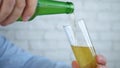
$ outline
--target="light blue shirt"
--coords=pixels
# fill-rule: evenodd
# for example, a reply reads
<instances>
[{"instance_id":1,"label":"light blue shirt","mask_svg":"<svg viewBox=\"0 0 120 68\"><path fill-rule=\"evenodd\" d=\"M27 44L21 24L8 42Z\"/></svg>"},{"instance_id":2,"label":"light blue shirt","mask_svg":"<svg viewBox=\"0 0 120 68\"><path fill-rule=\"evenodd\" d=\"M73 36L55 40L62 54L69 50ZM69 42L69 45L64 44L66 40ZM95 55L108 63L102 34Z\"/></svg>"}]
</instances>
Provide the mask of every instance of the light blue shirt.
<instances>
[{"instance_id":1,"label":"light blue shirt","mask_svg":"<svg viewBox=\"0 0 120 68\"><path fill-rule=\"evenodd\" d=\"M34 56L29 53L28 53L21 49L17 47L12 43L8 41L5 37L1 36L0 37L0 68L72 68L63 62L58 62L52 61L44 57L38 56Z\"/></svg>"}]
</instances>

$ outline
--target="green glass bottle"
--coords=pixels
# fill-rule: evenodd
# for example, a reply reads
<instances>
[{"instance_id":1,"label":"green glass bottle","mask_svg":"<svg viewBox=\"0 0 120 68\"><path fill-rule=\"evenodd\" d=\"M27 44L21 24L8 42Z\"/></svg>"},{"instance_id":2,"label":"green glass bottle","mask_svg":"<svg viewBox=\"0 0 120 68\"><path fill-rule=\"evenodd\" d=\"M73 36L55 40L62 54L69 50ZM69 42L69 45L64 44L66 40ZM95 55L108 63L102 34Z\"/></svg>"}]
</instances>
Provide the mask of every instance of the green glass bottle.
<instances>
[{"instance_id":1,"label":"green glass bottle","mask_svg":"<svg viewBox=\"0 0 120 68\"><path fill-rule=\"evenodd\" d=\"M68 14L73 13L74 9L74 6L72 2L65 2L53 0L38 0L38 4L36 8L36 11L32 18L29 20L31 20L35 17L39 15L44 15L57 14ZM21 18L19 18L18 21L21 21Z\"/></svg>"}]
</instances>

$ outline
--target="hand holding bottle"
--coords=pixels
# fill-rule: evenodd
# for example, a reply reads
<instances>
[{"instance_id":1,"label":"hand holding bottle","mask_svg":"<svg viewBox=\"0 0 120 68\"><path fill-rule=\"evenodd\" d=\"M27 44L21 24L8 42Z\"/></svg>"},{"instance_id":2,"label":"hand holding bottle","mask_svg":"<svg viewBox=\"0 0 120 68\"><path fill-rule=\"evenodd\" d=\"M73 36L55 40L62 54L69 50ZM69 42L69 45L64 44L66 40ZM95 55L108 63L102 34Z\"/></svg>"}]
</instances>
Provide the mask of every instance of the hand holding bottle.
<instances>
[{"instance_id":1,"label":"hand holding bottle","mask_svg":"<svg viewBox=\"0 0 120 68\"><path fill-rule=\"evenodd\" d=\"M14 22L15 21L21 16L24 21L26 21L34 14L37 3L37 0L0 0L0 25L5 26Z\"/></svg>"},{"instance_id":2,"label":"hand holding bottle","mask_svg":"<svg viewBox=\"0 0 120 68\"><path fill-rule=\"evenodd\" d=\"M102 55L98 55L97 57L96 55L96 59L98 66L97 64L97 68L107 68L106 65L106 60ZM72 64L72 68L80 68L77 62L75 61L73 61Z\"/></svg>"}]
</instances>

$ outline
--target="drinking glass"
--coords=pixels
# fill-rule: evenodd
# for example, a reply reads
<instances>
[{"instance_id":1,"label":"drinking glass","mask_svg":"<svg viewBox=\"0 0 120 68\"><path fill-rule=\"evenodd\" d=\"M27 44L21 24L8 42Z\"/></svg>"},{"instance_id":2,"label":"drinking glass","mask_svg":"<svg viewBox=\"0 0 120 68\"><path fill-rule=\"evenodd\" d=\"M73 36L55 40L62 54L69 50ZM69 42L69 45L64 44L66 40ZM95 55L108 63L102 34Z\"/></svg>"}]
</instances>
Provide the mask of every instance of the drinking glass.
<instances>
[{"instance_id":1,"label":"drinking glass","mask_svg":"<svg viewBox=\"0 0 120 68\"><path fill-rule=\"evenodd\" d=\"M67 25L63 26L64 29L68 39L70 43L71 47L76 59L79 64L80 68L96 68L96 64L97 66L95 58L96 54L94 47L92 44L91 39L90 41L90 37L87 30L85 23L83 19L78 20L76 23L72 23L75 25Z\"/></svg>"}]
</instances>

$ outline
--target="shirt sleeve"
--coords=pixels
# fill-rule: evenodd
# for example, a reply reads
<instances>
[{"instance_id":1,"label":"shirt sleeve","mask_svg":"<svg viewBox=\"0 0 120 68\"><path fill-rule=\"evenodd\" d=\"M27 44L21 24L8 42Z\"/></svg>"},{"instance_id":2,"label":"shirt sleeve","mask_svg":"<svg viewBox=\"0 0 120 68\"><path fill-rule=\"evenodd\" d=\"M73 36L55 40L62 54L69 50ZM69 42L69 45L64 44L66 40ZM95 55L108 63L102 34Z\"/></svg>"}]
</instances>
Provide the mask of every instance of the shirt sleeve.
<instances>
[{"instance_id":1,"label":"shirt sleeve","mask_svg":"<svg viewBox=\"0 0 120 68\"><path fill-rule=\"evenodd\" d=\"M1 36L0 37L0 68L70 68L72 67L63 62L58 62L52 61L44 57L40 56L34 56L27 52L17 47L12 43L8 41L5 37Z\"/></svg>"}]
</instances>

